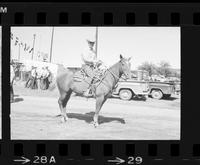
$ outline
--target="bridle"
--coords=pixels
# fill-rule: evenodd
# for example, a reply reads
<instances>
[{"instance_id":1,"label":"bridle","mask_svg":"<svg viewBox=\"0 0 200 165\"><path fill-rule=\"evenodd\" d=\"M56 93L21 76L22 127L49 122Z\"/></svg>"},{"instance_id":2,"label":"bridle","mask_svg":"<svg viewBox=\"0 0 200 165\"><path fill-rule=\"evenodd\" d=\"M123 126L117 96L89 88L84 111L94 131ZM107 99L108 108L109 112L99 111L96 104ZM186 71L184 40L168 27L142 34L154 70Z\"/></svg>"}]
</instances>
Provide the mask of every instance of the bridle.
<instances>
[{"instance_id":1,"label":"bridle","mask_svg":"<svg viewBox=\"0 0 200 165\"><path fill-rule=\"evenodd\" d=\"M126 81L128 79L126 78L120 77L118 76L114 73L108 68L105 70L107 71L115 78L113 79L117 78L119 80L121 78ZM104 82L103 83L103 79L106 77L104 75L104 78L98 80L100 80L100 81L98 85L97 84L97 88L102 82L104 85L108 85Z\"/></svg>"},{"instance_id":2,"label":"bridle","mask_svg":"<svg viewBox=\"0 0 200 165\"><path fill-rule=\"evenodd\" d=\"M111 75L115 78L119 79L122 78L118 76L111 71L109 70L111 69L107 69L108 72L112 74ZM125 80L127 79L123 78L121 79Z\"/></svg>"},{"instance_id":3,"label":"bridle","mask_svg":"<svg viewBox=\"0 0 200 165\"><path fill-rule=\"evenodd\" d=\"M111 71L110 71L109 67L107 70L110 74L111 72L111 75L115 78L116 76L117 79L121 79L120 78L126 81L128 79L126 78L120 77L115 74Z\"/></svg>"}]
</instances>

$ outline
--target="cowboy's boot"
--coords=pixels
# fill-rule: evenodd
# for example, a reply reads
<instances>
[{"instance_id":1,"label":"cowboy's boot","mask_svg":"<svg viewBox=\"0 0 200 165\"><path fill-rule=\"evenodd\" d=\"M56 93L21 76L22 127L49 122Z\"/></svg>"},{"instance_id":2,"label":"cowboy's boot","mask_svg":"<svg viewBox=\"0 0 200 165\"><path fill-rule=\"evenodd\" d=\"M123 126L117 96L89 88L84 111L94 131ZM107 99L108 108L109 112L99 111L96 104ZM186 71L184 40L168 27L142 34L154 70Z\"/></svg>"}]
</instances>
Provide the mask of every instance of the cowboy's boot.
<instances>
[{"instance_id":1,"label":"cowboy's boot","mask_svg":"<svg viewBox=\"0 0 200 165\"><path fill-rule=\"evenodd\" d=\"M88 88L83 94L84 96L88 98L89 97L93 95L93 92L91 95L90 93L92 89L92 87L93 83L92 85L93 81Z\"/></svg>"},{"instance_id":2,"label":"cowboy's boot","mask_svg":"<svg viewBox=\"0 0 200 165\"><path fill-rule=\"evenodd\" d=\"M92 79L88 88L83 94L85 96L88 98L88 97L93 95L93 92L91 95L90 92L94 81L94 77L92 77Z\"/></svg>"}]
</instances>

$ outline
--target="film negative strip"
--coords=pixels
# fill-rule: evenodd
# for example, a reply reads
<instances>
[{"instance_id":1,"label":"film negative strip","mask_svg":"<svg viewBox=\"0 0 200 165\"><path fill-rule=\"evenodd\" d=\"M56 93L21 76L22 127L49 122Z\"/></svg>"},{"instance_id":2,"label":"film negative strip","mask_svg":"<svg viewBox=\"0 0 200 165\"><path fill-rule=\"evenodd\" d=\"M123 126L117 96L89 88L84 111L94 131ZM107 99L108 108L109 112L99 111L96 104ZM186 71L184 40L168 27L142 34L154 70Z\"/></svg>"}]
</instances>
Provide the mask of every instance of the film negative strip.
<instances>
[{"instance_id":1,"label":"film negative strip","mask_svg":"<svg viewBox=\"0 0 200 165\"><path fill-rule=\"evenodd\" d=\"M200 51L200 3L176 4L100 3L23 3L1 3L0 7L1 37L1 96L2 100L1 119L0 161L2 165L39 164L53 164L57 165L72 164L103 164L107 165L122 164L200 164L200 136L199 129L200 125L199 98L199 62L198 58Z\"/></svg>"}]
</instances>

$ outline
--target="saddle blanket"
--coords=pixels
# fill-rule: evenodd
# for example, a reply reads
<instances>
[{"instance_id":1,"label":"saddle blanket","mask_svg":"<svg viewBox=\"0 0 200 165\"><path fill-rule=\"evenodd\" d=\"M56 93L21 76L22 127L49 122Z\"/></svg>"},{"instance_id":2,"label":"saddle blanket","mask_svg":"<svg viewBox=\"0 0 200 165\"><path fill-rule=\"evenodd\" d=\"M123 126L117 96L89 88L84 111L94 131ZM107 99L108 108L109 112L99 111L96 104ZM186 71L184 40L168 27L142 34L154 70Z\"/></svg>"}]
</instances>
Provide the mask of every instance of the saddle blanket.
<instances>
[{"instance_id":1,"label":"saddle blanket","mask_svg":"<svg viewBox=\"0 0 200 165\"><path fill-rule=\"evenodd\" d=\"M73 77L74 79L74 81L79 81L79 82L84 80L85 81L92 80L90 76L89 78L86 73L81 69L81 70L76 72ZM95 83L101 80L101 79L104 75L105 74L105 70L98 70L94 71L95 74L94 79L94 83Z\"/></svg>"}]
</instances>

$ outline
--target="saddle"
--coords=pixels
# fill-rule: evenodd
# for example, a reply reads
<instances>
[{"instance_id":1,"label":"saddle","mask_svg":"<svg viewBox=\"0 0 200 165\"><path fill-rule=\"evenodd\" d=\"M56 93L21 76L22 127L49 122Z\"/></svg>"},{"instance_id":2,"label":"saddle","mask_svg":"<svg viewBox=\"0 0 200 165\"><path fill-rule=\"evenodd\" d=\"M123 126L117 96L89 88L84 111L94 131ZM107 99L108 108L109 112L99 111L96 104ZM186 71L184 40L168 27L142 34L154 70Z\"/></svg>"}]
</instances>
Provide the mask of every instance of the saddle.
<instances>
[{"instance_id":1,"label":"saddle","mask_svg":"<svg viewBox=\"0 0 200 165\"><path fill-rule=\"evenodd\" d=\"M94 74L95 76L93 78L93 82L91 78L92 77L87 76L87 73L82 69L79 71L75 72L74 76L73 77L74 81L81 82L81 81L85 81L89 83L91 80L93 84L98 82L102 80L101 79L104 75L105 74L105 70L95 69L94 70Z\"/></svg>"},{"instance_id":2,"label":"saddle","mask_svg":"<svg viewBox=\"0 0 200 165\"><path fill-rule=\"evenodd\" d=\"M86 74L82 68L81 70L80 70L76 72L75 73L73 77L74 81L76 81L80 82L84 80L86 76Z\"/></svg>"},{"instance_id":3,"label":"saddle","mask_svg":"<svg viewBox=\"0 0 200 165\"><path fill-rule=\"evenodd\" d=\"M98 83L96 82L102 81L100 80L104 77L105 73L106 70L103 70L97 69L95 73L95 75L93 83Z\"/></svg>"}]
</instances>

